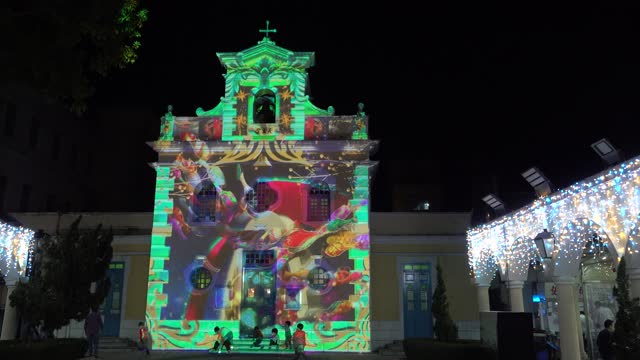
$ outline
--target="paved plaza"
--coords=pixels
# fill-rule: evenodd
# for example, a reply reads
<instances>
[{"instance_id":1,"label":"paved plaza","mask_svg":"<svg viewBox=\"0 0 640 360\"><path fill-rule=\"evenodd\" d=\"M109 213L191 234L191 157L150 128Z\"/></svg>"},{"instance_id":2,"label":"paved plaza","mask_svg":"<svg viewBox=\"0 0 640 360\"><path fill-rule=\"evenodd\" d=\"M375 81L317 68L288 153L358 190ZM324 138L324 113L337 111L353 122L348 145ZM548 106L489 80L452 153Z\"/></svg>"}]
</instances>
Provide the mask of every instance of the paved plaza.
<instances>
[{"instance_id":1,"label":"paved plaza","mask_svg":"<svg viewBox=\"0 0 640 360\"><path fill-rule=\"evenodd\" d=\"M181 360L214 359L254 360L261 359L293 359L294 354L250 354L232 353L231 355L223 354L211 354L207 352L199 351L155 351L147 358L142 352L136 351L124 351L120 352L105 352L101 353L99 359L108 360L123 360L146 359ZM308 352L306 355L309 360L372 360L395 360L395 358L388 356L384 356L374 353L365 353L361 354L353 353ZM93 358L84 358L88 360Z\"/></svg>"}]
</instances>

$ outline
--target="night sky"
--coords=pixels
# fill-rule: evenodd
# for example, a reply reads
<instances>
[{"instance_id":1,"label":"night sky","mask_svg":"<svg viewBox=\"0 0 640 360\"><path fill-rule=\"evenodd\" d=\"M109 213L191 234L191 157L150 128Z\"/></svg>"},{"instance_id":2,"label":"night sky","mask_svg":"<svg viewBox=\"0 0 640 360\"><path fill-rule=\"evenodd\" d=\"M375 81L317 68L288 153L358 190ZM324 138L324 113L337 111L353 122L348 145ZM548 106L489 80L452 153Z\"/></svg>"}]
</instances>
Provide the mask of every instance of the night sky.
<instances>
[{"instance_id":1,"label":"night sky","mask_svg":"<svg viewBox=\"0 0 640 360\"><path fill-rule=\"evenodd\" d=\"M433 202L433 211L483 211L481 197L495 190L511 211L533 200L534 192L519 174L533 165L539 167L559 189L607 168L589 144L605 136L629 158L640 154L638 131L640 88L639 5L539 5L470 3L386 2L356 6L347 1L295 2L270 1L248 5L244 2L144 1L143 5L149 9L149 20L144 28L140 57L136 64L100 82L92 104L91 116L99 119L103 137L117 143L104 160L103 172L112 173L117 166L130 181L124 190L103 173L104 200L99 210L124 211L153 210L154 172L146 164L155 160L155 154L144 142L156 140L161 117L170 103L174 106L174 115L195 116L196 107L213 108L224 93L223 69L216 58L216 52L242 51L263 38L258 32L268 18L278 32L271 37L279 46L295 51L316 51L316 65L309 70L312 102L323 109L332 104L338 115L355 115L357 102L363 102L370 121L370 137L381 141L373 159L380 162L374 177L372 199L373 211L392 211L394 187L415 185L419 188L417 196Z\"/></svg>"}]
</instances>

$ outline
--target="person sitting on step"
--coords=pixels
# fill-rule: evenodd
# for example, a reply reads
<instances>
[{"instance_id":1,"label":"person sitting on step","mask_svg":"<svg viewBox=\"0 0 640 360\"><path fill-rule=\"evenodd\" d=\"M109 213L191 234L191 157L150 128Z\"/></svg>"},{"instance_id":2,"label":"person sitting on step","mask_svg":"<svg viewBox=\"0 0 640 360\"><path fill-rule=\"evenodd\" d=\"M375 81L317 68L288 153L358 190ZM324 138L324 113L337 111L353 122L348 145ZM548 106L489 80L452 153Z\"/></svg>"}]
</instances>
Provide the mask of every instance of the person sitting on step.
<instances>
[{"instance_id":1,"label":"person sitting on step","mask_svg":"<svg viewBox=\"0 0 640 360\"><path fill-rule=\"evenodd\" d=\"M263 349L265 345L261 345L261 343L263 339L263 334L261 330L260 330L258 326L257 325L254 329L253 335L254 341L251 347L260 347L260 349Z\"/></svg>"},{"instance_id":2,"label":"person sitting on step","mask_svg":"<svg viewBox=\"0 0 640 360\"><path fill-rule=\"evenodd\" d=\"M273 328L271 332L270 341L268 348L270 350L272 346L275 346L277 350L278 348L279 339L278 334L278 330L275 328Z\"/></svg>"}]
</instances>

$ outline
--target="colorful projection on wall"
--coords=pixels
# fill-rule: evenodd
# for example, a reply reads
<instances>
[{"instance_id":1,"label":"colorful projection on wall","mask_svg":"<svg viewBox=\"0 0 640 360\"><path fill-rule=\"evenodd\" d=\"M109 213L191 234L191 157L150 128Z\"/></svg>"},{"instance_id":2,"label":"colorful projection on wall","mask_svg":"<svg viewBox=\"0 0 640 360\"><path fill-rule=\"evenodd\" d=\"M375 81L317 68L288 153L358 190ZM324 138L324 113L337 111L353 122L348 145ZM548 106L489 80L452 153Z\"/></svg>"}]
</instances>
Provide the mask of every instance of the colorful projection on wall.
<instances>
[{"instance_id":1,"label":"colorful projection on wall","mask_svg":"<svg viewBox=\"0 0 640 360\"><path fill-rule=\"evenodd\" d=\"M154 349L206 349L213 345L213 326L223 326L232 330L236 337L250 335L256 325L267 331L274 327L282 329L283 322L303 323L312 344L308 350L369 351L369 245L368 222L368 165L357 165L346 150L332 155L344 160L330 160L331 156L322 154L320 145L305 159L282 163L277 155L270 158L263 154L274 145L248 146L236 145L234 151L224 151L206 142L183 142L171 165L157 167L158 174L152 243L147 316L154 339ZM258 149L270 166L256 166ZM229 157L254 160L228 163Z\"/></svg>"}]
</instances>

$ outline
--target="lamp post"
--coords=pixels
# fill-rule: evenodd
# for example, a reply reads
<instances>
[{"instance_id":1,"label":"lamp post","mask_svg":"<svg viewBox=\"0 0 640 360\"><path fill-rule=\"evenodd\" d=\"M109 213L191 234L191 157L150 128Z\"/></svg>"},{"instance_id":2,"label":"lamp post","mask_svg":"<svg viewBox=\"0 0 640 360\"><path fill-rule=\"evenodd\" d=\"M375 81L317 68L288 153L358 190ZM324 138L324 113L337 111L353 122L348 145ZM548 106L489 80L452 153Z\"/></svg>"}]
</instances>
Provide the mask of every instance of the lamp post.
<instances>
[{"instance_id":1,"label":"lamp post","mask_svg":"<svg viewBox=\"0 0 640 360\"><path fill-rule=\"evenodd\" d=\"M545 229L534 238L534 242L542 261L543 269L545 272L544 281L544 285L549 279L550 281L549 267L547 266L551 260L555 249L556 244L556 240L554 235L546 229ZM545 301L540 301L540 306L544 308L545 318L542 322L547 330L549 329L549 319L546 314L548 310L547 308L546 299L549 294L545 294ZM543 289L547 286L543 285Z\"/></svg>"},{"instance_id":2,"label":"lamp post","mask_svg":"<svg viewBox=\"0 0 640 360\"><path fill-rule=\"evenodd\" d=\"M573 277L554 274L554 282L557 290L558 313L559 317L560 343L563 350L563 359L565 356L570 360L579 360L582 356L584 352L582 342L578 335L582 333L581 325L578 320L577 299L575 284L576 279ZM546 229L545 229L534 238L535 244L541 257L545 263L551 262L556 246L556 239L554 235ZM546 275L547 267L545 266L545 279Z\"/></svg>"}]
</instances>

